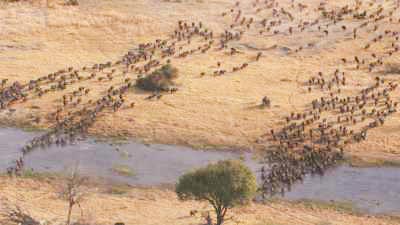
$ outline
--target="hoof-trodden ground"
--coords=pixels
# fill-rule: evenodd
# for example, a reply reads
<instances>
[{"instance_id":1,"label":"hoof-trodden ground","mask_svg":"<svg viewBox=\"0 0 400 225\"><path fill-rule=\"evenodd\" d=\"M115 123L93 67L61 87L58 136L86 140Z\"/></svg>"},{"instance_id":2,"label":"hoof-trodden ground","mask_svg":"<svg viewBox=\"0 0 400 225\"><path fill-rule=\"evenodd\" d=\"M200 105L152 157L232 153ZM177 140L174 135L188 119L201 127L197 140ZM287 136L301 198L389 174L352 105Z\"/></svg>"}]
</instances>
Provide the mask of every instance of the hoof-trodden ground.
<instances>
[{"instance_id":1,"label":"hoof-trodden ground","mask_svg":"<svg viewBox=\"0 0 400 225\"><path fill-rule=\"evenodd\" d=\"M27 3L0 3L0 79L8 79L6 86L16 81L26 85L31 80L71 67L83 77L89 77L92 71L81 71L83 66L90 68L93 64L119 61L129 50L135 50L139 44L169 38L177 28L179 19L191 26L191 22L200 23L214 33L215 40L210 50L186 55L182 54L205 44L199 39L177 41L176 54L168 58L179 70L178 91L172 94L164 94L160 100L145 100L151 93L134 90L124 96L127 103L117 111L104 111L90 129L91 134L97 135L138 138L144 141L186 145L203 148L255 149L261 145L260 139L272 129L278 129L284 125L286 117L310 108L312 100L329 95L327 84L322 91L316 84L309 92L308 81L320 72L327 83L333 77L336 70L345 73L346 83L337 95L343 97L359 95L360 90L374 84L376 75L384 78L386 83L399 81L399 53L395 50L398 44L396 30L400 27L399 14L395 1L366 1L357 8L356 1L327 1L324 5L317 1L305 1L301 2L282 1L272 7L262 1L241 1L237 7L234 2L226 0L210 1L115 0L109 1L97 1L87 0L76 6L65 6L56 1L34 1ZM56 110L62 108L64 114L90 106L90 99L95 101L105 95L111 86L117 87L128 78L134 81L139 73L135 71L122 75L123 68L117 67L112 80L107 80L107 68L94 79L84 79L68 84L65 90L52 91L50 85L41 87L23 101L14 102L1 112L3 122L14 125L47 128L54 126ZM353 143L346 148L347 154L370 161L400 161L400 114L396 112L385 118L385 124L368 132L367 140L360 143ZM240 40L230 41L224 50L219 50L220 34L226 30L243 31ZM354 10L335 23L323 17L321 7L338 13L347 9ZM91 90L88 94L77 97L63 107L63 95L71 95L80 87ZM271 100L271 108L259 106L264 95ZM398 89L391 93L391 99L397 102L400 95ZM355 18L355 7L360 14L367 12L366 18ZM162 64L168 60L155 55L155 59ZM241 16L235 21L240 10ZM382 14L384 19L377 20ZM259 52L262 56L257 60ZM355 55L360 62L356 62Z\"/></svg>"},{"instance_id":2,"label":"hoof-trodden ground","mask_svg":"<svg viewBox=\"0 0 400 225\"><path fill-rule=\"evenodd\" d=\"M66 6L60 1L23 1L15 3L0 0L0 119L2 124L22 127L66 130L73 136L87 127L90 134L109 137L138 139L146 142L186 145L198 148L207 148L245 150L263 149L275 139L284 140L281 144L286 145L311 142L316 145L321 144L308 132L312 126L327 126L331 136L346 137L346 143L334 143L335 147L344 146L343 152L354 159L383 164L400 160L400 114L397 110L400 93L397 87L400 74L399 42L400 12L397 1L319 1L315 0L291 1L260 1L196 0L169 1L163 0L81 0L79 6ZM85 216L100 223L111 224L120 220L128 224L198 224L204 221L201 215L190 216L189 210L199 210L200 214L210 209L203 203L178 201L174 193L167 190L111 187L105 191L89 186L90 194L82 206ZM275 201L267 205L254 204L232 211L227 224L263 225L268 224L400 224L398 219L380 216L361 215L339 207L308 203L295 204ZM59 220L65 215L66 203L58 199L57 182L29 179L0 177L0 200L2 204L18 205L36 218L47 220ZM138 75L150 73L155 68L168 62L178 69L177 90L148 100L152 93L133 88L124 89L125 85L133 85ZM297 135L293 144L290 137L276 137L270 130L278 131L294 121L309 127ZM46 136L38 145L47 144L51 136ZM153 43L140 49L138 44ZM73 218L80 218L79 212L74 212ZM330 138L323 143L331 146ZM126 61L138 59L134 64Z\"/></svg>"}]
</instances>

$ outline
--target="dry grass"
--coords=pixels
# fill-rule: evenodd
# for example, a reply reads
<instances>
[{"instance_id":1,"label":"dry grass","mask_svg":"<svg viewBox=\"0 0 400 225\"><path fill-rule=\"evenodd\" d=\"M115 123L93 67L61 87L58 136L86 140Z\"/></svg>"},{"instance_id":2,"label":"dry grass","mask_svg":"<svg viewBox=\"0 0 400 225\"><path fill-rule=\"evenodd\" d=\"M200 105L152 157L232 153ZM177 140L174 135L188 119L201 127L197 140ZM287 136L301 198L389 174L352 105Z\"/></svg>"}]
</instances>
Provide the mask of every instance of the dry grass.
<instances>
[{"instance_id":1,"label":"dry grass","mask_svg":"<svg viewBox=\"0 0 400 225\"><path fill-rule=\"evenodd\" d=\"M387 74L391 74L400 75L400 63L388 63L385 65L385 69L384 73Z\"/></svg>"},{"instance_id":2,"label":"dry grass","mask_svg":"<svg viewBox=\"0 0 400 225\"><path fill-rule=\"evenodd\" d=\"M178 200L174 192L166 190L156 189L127 188L124 195L109 194L103 191L104 187L97 185L91 185L88 189L88 195L81 205L85 216L81 217L79 210L74 211L72 215L73 221L85 221L91 224L113 224L120 221L126 224L157 225L173 224L178 225L199 224L204 222L201 215L212 209L208 207L208 203L194 202L182 202ZM319 224L324 221L337 225L357 225L361 224L370 225L393 225L398 224L399 220L387 217L365 216L348 213L346 210L337 210L333 207L311 207L301 204L294 204L282 201L273 201L265 205L253 204L242 208L234 209L228 216L227 225L262 225L273 224L286 225L291 224L302 225ZM29 209L29 215L37 220L44 221L65 221L66 204L57 194L58 181L46 182L29 179L13 179L2 177L0 181L1 192L0 197L2 204L18 205L22 208ZM197 210L200 212L194 216L190 216L190 210Z\"/></svg>"},{"instance_id":3,"label":"dry grass","mask_svg":"<svg viewBox=\"0 0 400 225\"><path fill-rule=\"evenodd\" d=\"M343 92L347 94L355 94L361 87L373 82L374 76L363 71L355 71L338 63L342 57L352 57L363 51L360 43L351 39L344 41L333 35L321 41L308 32L295 37L286 36L258 38L254 35L248 35L234 46L245 53L233 57L216 51L206 55L195 55L182 59L173 59L172 64L178 68L181 75L174 81L183 88L173 95L165 95L160 101L145 101L146 93L133 91L126 97L136 103L135 108L122 110L116 113L106 112L91 130L92 134L120 137L127 136L154 142L189 145L200 148L218 148L253 149L260 147L254 142L271 128L281 127L284 116L294 111L308 107L311 100L323 96L321 92L308 93L303 85L304 81L319 71L333 72L338 66L347 70L348 86ZM200 21L218 34L230 23L219 15L233 5L231 0L169 2L161 0L116 0L108 1L84 0L76 7L66 7L56 1L37 1L0 4L0 79L25 82L69 66L80 67L115 60L139 43L153 41L172 32L177 21L189 18L194 21ZM117 187L108 190L110 194L98 191L96 187L92 187L91 194L82 206L86 215L94 215L97 223L110 224L120 221L130 224L153 225L175 224L180 225L197 224L204 222L200 216L189 217L190 210L208 211L207 204L195 202L180 202L173 192L159 189L144 189ZM368 216L355 215L329 208L312 208L299 204L294 205L286 202L273 202L267 205L256 204L233 211L234 220L228 221L227 225L240 224L250 225L273 224L297 224L301 225L320 224L334 224L353 225L400 224L398 220ZM37 179L40 175L26 173L27 179L16 179L0 178L0 201L30 209L31 217L50 221L65 218L66 204L57 197L53 179ZM363 161L382 162L389 160L400 161L400 114L396 113L383 126L368 133L368 141L350 146L349 154ZM36 99L14 106L15 113L0 112L2 123L38 128L47 128L52 124L45 117L61 104L58 100L66 91ZM212 76L217 61L222 62L222 68L229 69L245 61L254 60L256 50L266 50L262 58L245 70L220 76ZM89 98L94 100L103 94L107 86L100 82L76 84L73 89L83 85L92 88ZM298 44L306 44L316 41L317 47L296 55L287 54L286 50ZM387 80L398 81L397 66L388 66ZM269 110L256 107L267 94L273 104ZM349 1L329 1L329 4L343 5ZM32 122L33 117L44 118L37 125ZM108 85L117 85L123 81L115 79ZM78 212L72 215L75 221L81 219ZM360 39L367 39L368 33L360 33ZM396 92L394 98L400 98L400 93ZM205 77L200 77L201 72L205 73ZM315 0L308 3L320 3ZM395 62L400 56L394 56ZM290 1L279 1L286 4Z\"/></svg>"},{"instance_id":4,"label":"dry grass","mask_svg":"<svg viewBox=\"0 0 400 225\"><path fill-rule=\"evenodd\" d=\"M17 206L13 206L15 207L9 207L1 209L1 212L0 212L5 219L3 220L5 221L0 221L0 222L5 223L12 223L26 225L40 225L40 222L31 217L28 213L19 207Z\"/></svg>"},{"instance_id":5,"label":"dry grass","mask_svg":"<svg viewBox=\"0 0 400 225\"><path fill-rule=\"evenodd\" d=\"M284 117L293 111L304 109L313 99L323 96L321 92L308 93L302 83L320 71L333 72L338 66L347 69L345 65L337 65L341 57L353 57L361 52L360 42L350 39L344 41L334 34L323 40L317 39L314 34L304 33L294 37L283 36L259 38L255 35L248 35L233 45L247 54L238 54L233 57L218 51L213 51L206 55L198 54L182 59L172 59L172 64L178 68L181 75L175 82L183 88L173 95L165 95L160 101L145 101L146 93L140 92L130 92L126 98L136 103L134 108L122 110L116 113L106 112L90 131L92 134L134 137L146 142L153 142L188 145L198 148L215 148L254 149L259 147L255 140L270 129L280 127ZM102 1L87 0L83 2L77 7L64 7L58 6L47 8L29 4L13 4L0 6L0 78L25 81L71 66L77 67L115 60L141 42L153 41L172 32L177 21L186 18L202 22L217 33L222 32L229 23L227 19L220 16L220 12L226 11L232 5L231 1L225 0L197 2L193 1L183 1L179 4L157 0L144 0L132 1L124 0ZM400 159L400 113L395 113L383 126L368 133L368 141L350 146L348 154L360 157L366 161ZM43 121L33 126L45 128L50 126L52 122L45 119L49 112L54 112L56 107L61 104L58 100L65 92L60 92L56 95L50 95L15 106L16 111L11 116L3 111L0 116L10 124L30 124L33 117L41 117ZM267 49L271 46L279 46L271 50L267 50L259 62L252 64L245 70L222 76L212 76L217 61L222 62L222 68L229 69L245 61L253 60L257 52L244 46L255 46L259 49ZM346 71L348 79L348 87L344 90L344 94L355 94L361 87L373 82L374 76L364 71L355 71L350 68ZM295 55L285 55L280 52L280 47L294 48L298 44L307 45L310 41L317 43L316 47ZM73 89L83 85L92 88L89 98L95 100L104 92L107 86L100 82L76 84ZM266 95L271 99L272 105L270 109L261 109L256 107ZM387 80L399 80L399 75L388 75ZM118 85L122 81L115 78L109 85ZM344 5L347 1L329 2L334 5ZM368 33L359 33L360 38L367 39ZM206 76L200 77L200 72L205 72ZM399 98L400 94L396 92L394 98ZM29 109L33 106L40 107L35 109Z\"/></svg>"}]
</instances>

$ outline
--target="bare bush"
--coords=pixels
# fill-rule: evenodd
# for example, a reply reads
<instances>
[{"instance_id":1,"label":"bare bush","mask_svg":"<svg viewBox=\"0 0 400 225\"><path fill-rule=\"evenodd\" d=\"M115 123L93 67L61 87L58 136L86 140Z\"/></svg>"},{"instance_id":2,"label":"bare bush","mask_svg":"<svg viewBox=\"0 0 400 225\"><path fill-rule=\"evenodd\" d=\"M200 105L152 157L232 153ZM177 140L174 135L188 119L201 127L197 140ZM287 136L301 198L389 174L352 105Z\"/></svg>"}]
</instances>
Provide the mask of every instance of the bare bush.
<instances>
[{"instance_id":1,"label":"bare bush","mask_svg":"<svg viewBox=\"0 0 400 225\"><path fill-rule=\"evenodd\" d=\"M67 220L66 224L69 225L71 224L71 216L73 208L76 204L81 210L81 216L83 216L82 208L81 208L80 204L83 199L84 195L84 192L82 188L87 179L83 177L80 176L77 169L73 170L70 176L66 178L65 184L62 188L61 194L62 198L66 200L68 203L68 207Z\"/></svg>"}]
</instances>

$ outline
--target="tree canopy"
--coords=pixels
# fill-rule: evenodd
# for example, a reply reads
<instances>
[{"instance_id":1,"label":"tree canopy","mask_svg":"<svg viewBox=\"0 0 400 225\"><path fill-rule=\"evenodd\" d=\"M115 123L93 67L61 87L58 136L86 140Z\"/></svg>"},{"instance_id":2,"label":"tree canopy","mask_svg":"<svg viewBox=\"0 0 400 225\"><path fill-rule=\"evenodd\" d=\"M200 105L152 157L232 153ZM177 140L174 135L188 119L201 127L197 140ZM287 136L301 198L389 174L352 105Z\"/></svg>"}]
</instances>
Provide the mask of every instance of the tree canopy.
<instances>
[{"instance_id":1,"label":"tree canopy","mask_svg":"<svg viewBox=\"0 0 400 225\"><path fill-rule=\"evenodd\" d=\"M257 190L256 178L250 169L237 160L225 160L207 166L188 173L182 176L176 186L176 191L179 198L183 200L191 199L198 200L206 200L212 205L217 215L217 225L219 225L223 223L226 212L229 208L246 203L253 198Z\"/></svg>"}]
</instances>

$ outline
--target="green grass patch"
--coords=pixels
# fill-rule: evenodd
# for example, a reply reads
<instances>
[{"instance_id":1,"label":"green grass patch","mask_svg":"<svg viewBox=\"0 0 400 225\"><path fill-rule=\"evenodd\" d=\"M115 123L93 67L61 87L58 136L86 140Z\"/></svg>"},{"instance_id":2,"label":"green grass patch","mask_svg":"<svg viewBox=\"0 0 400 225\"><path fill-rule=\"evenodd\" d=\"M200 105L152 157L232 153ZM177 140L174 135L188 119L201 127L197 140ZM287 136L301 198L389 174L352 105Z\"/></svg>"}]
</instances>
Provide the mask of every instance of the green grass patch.
<instances>
[{"instance_id":1,"label":"green grass patch","mask_svg":"<svg viewBox=\"0 0 400 225\"><path fill-rule=\"evenodd\" d=\"M330 222L324 221L322 221L315 224L316 225L334 225Z\"/></svg>"},{"instance_id":2,"label":"green grass patch","mask_svg":"<svg viewBox=\"0 0 400 225\"><path fill-rule=\"evenodd\" d=\"M372 167L400 167L400 160L396 160L376 159L370 159L366 160L356 156L348 156L347 158L346 156L346 161L350 166L355 167L361 168Z\"/></svg>"},{"instance_id":3,"label":"green grass patch","mask_svg":"<svg viewBox=\"0 0 400 225\"><path fill-rule=\"evenodd\" d=\"M110 136L95 136L95 142L100 143L110 144L115 145L121 145L129 143L129 138L127 136L121 135L112 135Z\"/></svg>"},{"instance_id":4,"label":"green grass patch","mask_svg":"<svg viewBox=\"0 0 400 225\"><path fill-rule=\"evenodd\" d=\"M39 127L32 125L25 125L27 126L22 126L21 129L26 132L39 132L46 131L47 129L40 127Z\"/></svg>"},{"instance_id":5,"label":"green grass patch","mask_svg":"<svg viewBox=\"0 0 400 225\"><path fill-rule=\"evenodd\" d=\"M287 224L281 223L273 221L269 219L265 220L264 220L260 222L255 223L254 225L289 225Z\"/></svg>"},{"instance_id":6,"label":"green grass patch","mask_svg":"<svg viewBox=\"0 0 400 225\"><path fill-rule=\"evenodd\" d=\"M127 151L119 149L118 153L119 152L120 153L120 157L124 159L127 159L131 157L131 154Z\"/></svg>"},{"instance_id":7,"label":"green grass patch","mask_svg":"<svg viewBox=\"0 0 400 225\"><path fill-rule=\"evenodd\" d=\"M26 132L36 132L47 131L48 129L34 125L32 123L25 121L17 121L11 120L13 121L1 121L0 124L0 128L14 128L19 129Z\"/></svg>"},{"instance_id":8,"label":"green grass patch","mask_svg":"<svg viewBox=\"0 0 400 225\"><path fill-rule=\"evenodd\" d=\"M107 189L106 193L116 195L123 195L129 193L129 192L131 189L132 188L128 185L113 185Z\"/></svg>"},{"instance_id":9,"label":"green grass patch","mask_svg":"<svg viewBox=\"0 0 400 225\"><path fill-rule=\"evenodd\" d=\"M53 172L37 172L30 169L26 169L22 171L21 170L20 178L31 179L37 180L40 181L44 181L55 180L63 177L63 175L59 173ZM0 176L4 176L2 177L8 176L5 172L1 173L0 172Z\"/></svg>"},{"instance_id":10,"label":"green grass patch","mask_svg":"<svg viewBox=\"0 0 400 225\"><path fill-rule=\"evenodd\" d=\"M339 212L357 215L361 214L361 212L352 202L340 201L330 201L330 202L315 200L303 199L301 200L291 201L295 204L301 205L312 210L319 209L333 210Z\"/></svg>"},{"instance_id":11,"label":"green grass patch","mask_svg":"<svg viewBox=\"0 0 400 225\"><path fill-rule=\"evenodd\" d=\"M114 166L113 166L111 170L115 173L121 176L129 177L133 177L137 175L136 174L133 170L133 169L128 166L124 165L116 165Z\"/></svg>"}]
</instances>

